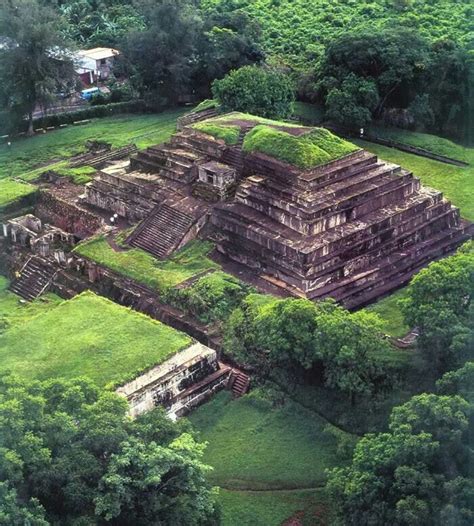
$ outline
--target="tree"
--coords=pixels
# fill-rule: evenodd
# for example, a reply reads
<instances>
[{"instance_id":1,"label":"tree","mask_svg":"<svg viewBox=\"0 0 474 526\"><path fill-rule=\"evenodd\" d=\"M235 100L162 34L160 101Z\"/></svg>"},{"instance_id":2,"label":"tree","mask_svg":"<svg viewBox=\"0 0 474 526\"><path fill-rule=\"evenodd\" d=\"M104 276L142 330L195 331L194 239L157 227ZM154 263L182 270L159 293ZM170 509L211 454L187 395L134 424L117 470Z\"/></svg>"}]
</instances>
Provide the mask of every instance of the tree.
<instances>
[{"instance_id":1,"label":"tree","mask_svg":"<svg viewBox=\"0 0 474 526\"><path fill-rule=\"evenodd\" d=\"M0 525L3 517L14 518L17 524L101 524L106 521L116 525L135 524L166 524L201 525L214 524L216 517L215 498L204 478L207 468L201 461L203 446L196 443L190 434L189 425L184 422L173 423L158 409L132 421L127 415L127 402L112 392L101 391L86 379L28 382L4 374L0 380Z\"/></svg>"},{"instance_id":2,"label":"tree","mask_svg":"<svg viewBox=\"0 0 474 526\"><path fill-rule=\"evenodd\" d=\"M390 345L382 336L380 321L377 316L367 312L361 311L352 314L339 306L331 312L319 313L317 320L317 327L314 344L324 365L325 386L335 388L348 394L351 400L351 404L355 405L356 395L367 395L386 390L392 385L392 372L387 365L382 363L378 356L387 355L392 352Z\"/></svg>"},{"instance_id":3,"label":"tree","mask_svg":"<svg viewBox=\"0 0 474 526\"><path fill-rule=\"evenodd\" d=\"M377 88L379 99L373 110L374 116L381 116L385 106L406 107L411 100L413 95L425 72L429 68L431 60L428 43L414 32L406 29L384 30L360 31L344 34L328 45L320 70L321 83L320 84L325 100L331 88L341 86L344 81L351 73L357 77L374 82ZM368 100L373 103L373 96Z\"/></svg>"},{"instance_id":4,"label":"tree","mask_svg":"<svg viewBox=\"0 0 474 526\"><path fill-rule=\"evenodd\" d=\"M203 21L191 0L138 0L135 5L139 14L146 22L146 29L130 31L122 45L126 71L129 75L134 86L142 95L155 100L158 106L177 103L182 95L192 92L191 79L196 67L198 59L197 54L199 39L202 31Z\"/></svg>"},{"instance_id":5,"label":"tree","mask_svg":"<svg viewBox=\"0 0 474 526\"><path fill-rule=\"evenodd\" d=\"M474 518L474 483L469 477L467 420L469 411L468 404L459 397L439 397L435 395L420 395L394 410L390 419L390 432L367 435L357 443L350 467L332 469L329 474L328 488L338 504L337 512L342 522L347 525L392 524L399 526L440 526L447 523L458 526L469 526ZM462 447L462 451L453 447L453 439Z\"/></svg>"},{"instance_id":6,"label":"tree","mask_svg":"<svg viewBox=\"0 0 474 526\"><path fill-rule=\"evenodd\" d=\"M195 0L136 0L135 6L139 19L144 21L145 27L131 30L120 46L124 50L123 57L125 70L130 76L136 88L145 96L157 99L160 105L174 104L184 97L208 97L211 83L215 78L220 78L233 68L261 61L263 57L263 52L260 46L260 27L246 15L240 12L214 10L204 11L197 8Z\"/></svg>"},{"instance_id":7,"label":"tree","mask_svg":"<svg viewBox=\"0 0 474 526\"><path fill-rule=\"evenodd\" d=\"M295 91L291 79L286 75L278 71L255 66L246 66L231 72L222 79L214 81L212 88L213 94L222 107L224 111L239 111L270 118L278 119L285 118L291 115L293 111L293 103L295 99Z\"/></svg>"},{"instance_id":8,"label":"tree","mask_svg":"<svg viewBox=\"0 0 474 526\"><path fill-rule=\"evenodd\" d=\"M328 118L339 124L352 128L363 127L370 123L373 110L378 106L379 98L377 87L374 81L364 79L351 73L347 76L339 87L335 87L329 90L326 100L326 114Z\"/></svg>"},{"instance_id":9,"label":"tree","mask_svg":"<svg viewBox=\"0 0 474 526\"><path fill-rule=\"evenodd\" d=\"M259 25L246 14L241 11L223 10L220 3L216 11L206 12L204 18L204 26L199 45L199 63L193 76L193 81L202 98L209 96L212 82L216 79L222 78L230 71L244 66L262 62L265 56L261 46L261 30Z\"/></svg>"},{"instance_id":10,"label":"tree","mask_svg":"<svg viewBox=\"0 0 474 526\"><path fill-rule=\"evenodd\" d=\"M53 9L36 0L5 0L0 7L0 35L2 35L2 46L0 50L0 104L9 114L17 127L27 115L28 121L28 133L33 134L33 115L35 108L39 105L46 107L50 104L55 94L63 90L74 81L74 70L72 61L66 49L66 44L61 34L62 20Z\"/></svg>"},{"instance_id":11,"label":"tree","mask_svg":"<svg viewBox=\"0 0 474 526\"><path fill-rule=\"evenodd\" d=\"M464 362L474 357L473 351L474 332L473 319L474 321L472 299L474 295L474 244L470 242L461 247L455 255L438 262L432 263L415 276L408 287L407 298L401 301L401 307L407 324L418 327L421 331L418 344L435 371L442 372L462 366Z\"/></svg>"},{"instance_id":12,"label":"tree","mask_svg":"<svg viewBox=\"0 0 474 526\"><path fill-rule=\"evenodd\" d=\"M226 325L224 343L225 349L239 360L250 364L269 373L274 366L284 367L287 375L294 375L293 382L299 382L307 374L323 377L325 386L347 393L354 405L358 395L366 395L384 391L390 388L393 380L392 371L378 357L392 352L387 341L383 339L380 323L377 316L364 312L352 314L331 300L314 303L304 299L274 299L258 295L250 295L230 317Z\"/></svg>"}]
</instances>

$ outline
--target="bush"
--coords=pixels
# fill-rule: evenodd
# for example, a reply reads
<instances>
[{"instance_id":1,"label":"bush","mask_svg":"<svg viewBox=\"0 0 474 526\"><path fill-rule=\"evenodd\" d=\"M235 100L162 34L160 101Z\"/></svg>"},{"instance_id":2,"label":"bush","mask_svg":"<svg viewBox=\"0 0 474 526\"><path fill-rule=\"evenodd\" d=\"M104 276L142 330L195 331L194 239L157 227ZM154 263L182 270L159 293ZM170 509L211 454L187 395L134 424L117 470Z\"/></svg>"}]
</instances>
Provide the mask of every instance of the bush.
<instances>
[{"instance_id":1,"label":"bush","mask_svg":"<svg viewBox=\"0 0 474 526\"><path fill-rule=\"evenodd\" d=\"M278 71L266 69L255 66L246 66L232 72L222 79L214 81L212 88L213 95L224 111L239 111L270 118L286 118L292 115L295 96L295 89L290 77Z\"/></svg>"}]
</instances>

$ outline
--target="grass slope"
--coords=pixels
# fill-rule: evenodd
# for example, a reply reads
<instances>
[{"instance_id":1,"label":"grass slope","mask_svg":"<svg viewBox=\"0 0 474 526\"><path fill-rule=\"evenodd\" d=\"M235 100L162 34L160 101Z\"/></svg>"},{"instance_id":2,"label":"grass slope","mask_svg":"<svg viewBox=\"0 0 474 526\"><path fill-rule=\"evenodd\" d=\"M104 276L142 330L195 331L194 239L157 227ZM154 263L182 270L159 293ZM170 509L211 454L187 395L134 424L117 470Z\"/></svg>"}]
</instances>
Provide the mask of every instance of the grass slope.
<instances>
[{"instance_id":1,"label":"grass slope","mask_svg":"<svg viewBox=\"0 0 474 526\"><path fill-rule=\"evenodd\" d=\"M44 379L52 377L70 378L85 375L102 387L109 383L119 383L133 378L136 374L153 366L190 344L191 338L165 325L89 292L85 293L18 323L13 323L0 334L0 369L10 370L28 379Z\"/></svg>"},{"instance_id":2,"label":"grass slope","mask_svg":"<svg viewBox=\"0 0 474 526\"><path fill-rule=\"evenodd\" d=\"M182 249L164 261L160 261L141 249L135 248L119 252L112 249L103 236L99 236L78 245L73 251L111 269L112 270L155 289L160 290L171 287L208 269L219 268L218 264L209 259L207 255L212 248L212 243L195 240L189 243Z\"/></svg>"},{"instance_id":3,"label":"grass slope","mask_svg":"<svg viewBox=\"0 0 474 526\"><path fill-rule=\"evenodd\" d=\"M200 433L201 438L209 443L203 460L215 468L210 475L210 481L227 489L246 490L266 490L311 488L323 485L325 481L325 469L338 463L336 456L336 445L332 437L323 431L326 421L299 405L287 399L284 406L273 409L270 403L251 394L233 401L228 392L222 392L190 415L190 419L194 426Z\"/></svg>"},{"instance_id":4,"label":"grass slope","mask_svg":"<svg viewBox=\"0 0 474 526\"><path fill-rule=\"evenodd\" d=\"M379 137L396 141L405 144L422 148L436 154L445 156L474 165L474 148L465 147L445 138L430 134L417 132L395 128L389 128L370 125L370 133Z\"/></svg>"},{"instance_id":5,"label":"grass slope","mask_svg":"<svg viewBox=\"0 0 474 526\"><path fill-rule=\"evenodd\" d=\"M66 128L28 138L17 139L9 146L5 144L0 146L0 179L12 176L20 176L26 180L34 179L42 171L41 166L53 161L58 161L56 167L65 168L64 159L84 151L85 140L102 140L112 143L113 147L120 147L133 142L141 149L167 140L175 131L176 119L186 111L182 109L165 111L161 114L131 115L122 115L93 120L90 124L79 126L70 126Z\"/></svg>"},{"instance_id":6,"label":"grass slope","mask_svg":"<svg viewBox=\"0 0 474 526\"><path fill-rule=\"evenodd\" d=\"M426 186L434 188L443 192L446 197L456 206L460 208L462 217L474 222L474 165L467 167L458 167L400 151L395 149L360 140L355 140L354 142L367 150L376 154L382 159L398 164L407 169L412 171L422 182ZM473 149L468 149L472 152L468 155L472 155Z\"/></svg>"},{"instance_id":7,"label":"grass slope","mask_svg":"<svg viewBox=\"0 0 474 526\"><path fill-rule=\"evenodd\" d=\"M30 319L37 315L47 311L56 306L63 301L61 298L51 293L44 295L39 299L32 302L25 302L18 296L7 289L10 282L6 277L0 275L0 333L9 326L17 324Z\"/></svg>"},{"instance_id":8,"label":"grass slope","mask_svg":"<svg viewBox=\"0 0 474 526\"><path fill-rule=\"evenodd\" d=\"M303 524L325 524L325 522L312 522L311 518L315 519L326 514L325 496L323 490L316 490L265 492L231 491L220 489L219 500L222 506L222 526L279 526L291 516L303 511L308 518Z\"/></svg>"}]
</instances>

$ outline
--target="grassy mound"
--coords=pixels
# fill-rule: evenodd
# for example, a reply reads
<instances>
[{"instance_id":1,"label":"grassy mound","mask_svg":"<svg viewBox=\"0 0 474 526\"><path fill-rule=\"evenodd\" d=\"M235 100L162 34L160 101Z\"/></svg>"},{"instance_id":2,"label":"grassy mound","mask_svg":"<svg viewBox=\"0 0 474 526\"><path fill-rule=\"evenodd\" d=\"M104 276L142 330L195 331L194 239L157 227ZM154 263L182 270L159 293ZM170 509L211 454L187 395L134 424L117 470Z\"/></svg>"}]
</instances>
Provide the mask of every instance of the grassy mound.
<instances>
[{"instance_id":1,"label":"grassy mound","mask_svg":"<svg viewBox=\"0 0 474 526\"><path fill-rule=\"evenodd\" d=\"M317 128L305 134L298 136L264 125L258 125L246 135L243 146L245 152L261 152L293 165L306 169L315 167L340 158L356 150L357 147L322 128Z\"/></svg>"},{"instance_id":2,"label":"grassy mound","mask_svg":"<svg viewBox=\"0 0 474 526\"><path fill-rule=\"evenodd\" d=\"M212 244L208 242L194 241L189 243L182 249L164 261L159 261L143 250L135 248L121 252L116 251L109 245L104 237L100 236L80 244L73 250L77 253L109 268L114 271L160 291L176 285L181 282L209 269L219 268L220 267L206 256L212 248Z\"/></svg>"},{"instance_id":3,"label":"grassy mound","mask_svg":"<svg viewBox=\"0 0 474 526\"><path fill-rule=\"evenodd\" d=\"M72 378L79 376L87 376L101 386L111 383L121 383L131 379L141 372L161 362L192 343L191 338L165 325L89 292L85 292L46 311L17 323L13 323L0 334L0 369L13 371L17 374L29 379L44 379L54 377Z\"/></svg>"},{"instance_id":4,"label":"grassy mound","mask_svg":"<svg viewBox=\"0 0 474 526\"><path fill-rule=\"evenodd\" d=\"M33 196L37 190L34 186L27 184L22 183L11 180L0 180L0 212L4 209L16 202Z\"/></svg>"},{"instance_id":5,"label":"grassy mound","mask_svg":"<svg viewBox=\"0 0 474 526\"><path fill-rule=\"evenodd\" d=\"M215 138L224 140L226 144L233 145L237 143L239 137L240 129L238 126L217 124L210 122L204 121L204 122L195 124L193 128L206 134L210 135Z\"/></svg>"}]
</instances>

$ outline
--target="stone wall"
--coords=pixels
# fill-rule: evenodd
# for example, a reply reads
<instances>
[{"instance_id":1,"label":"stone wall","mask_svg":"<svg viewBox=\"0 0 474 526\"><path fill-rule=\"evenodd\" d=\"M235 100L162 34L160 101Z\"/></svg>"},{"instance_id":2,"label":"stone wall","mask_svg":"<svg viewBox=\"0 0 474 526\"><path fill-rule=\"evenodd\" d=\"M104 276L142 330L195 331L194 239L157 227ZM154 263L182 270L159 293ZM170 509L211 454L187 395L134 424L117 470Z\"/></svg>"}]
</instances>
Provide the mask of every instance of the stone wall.
<instances>
[{"instance_id":1,"label":"stone wall","mask_svg":"<svg viewBox=\"0 0 474 526\"><path fill-rule=\"evenodd\" d=\"M40 218L43 222L51 224L82 239L92 235L103 226L104 222L100 216L94 214L74 204L60 198L47 191L41 191L39 197L35 210L35 215Z\"/></svg>"}]
</instances>

